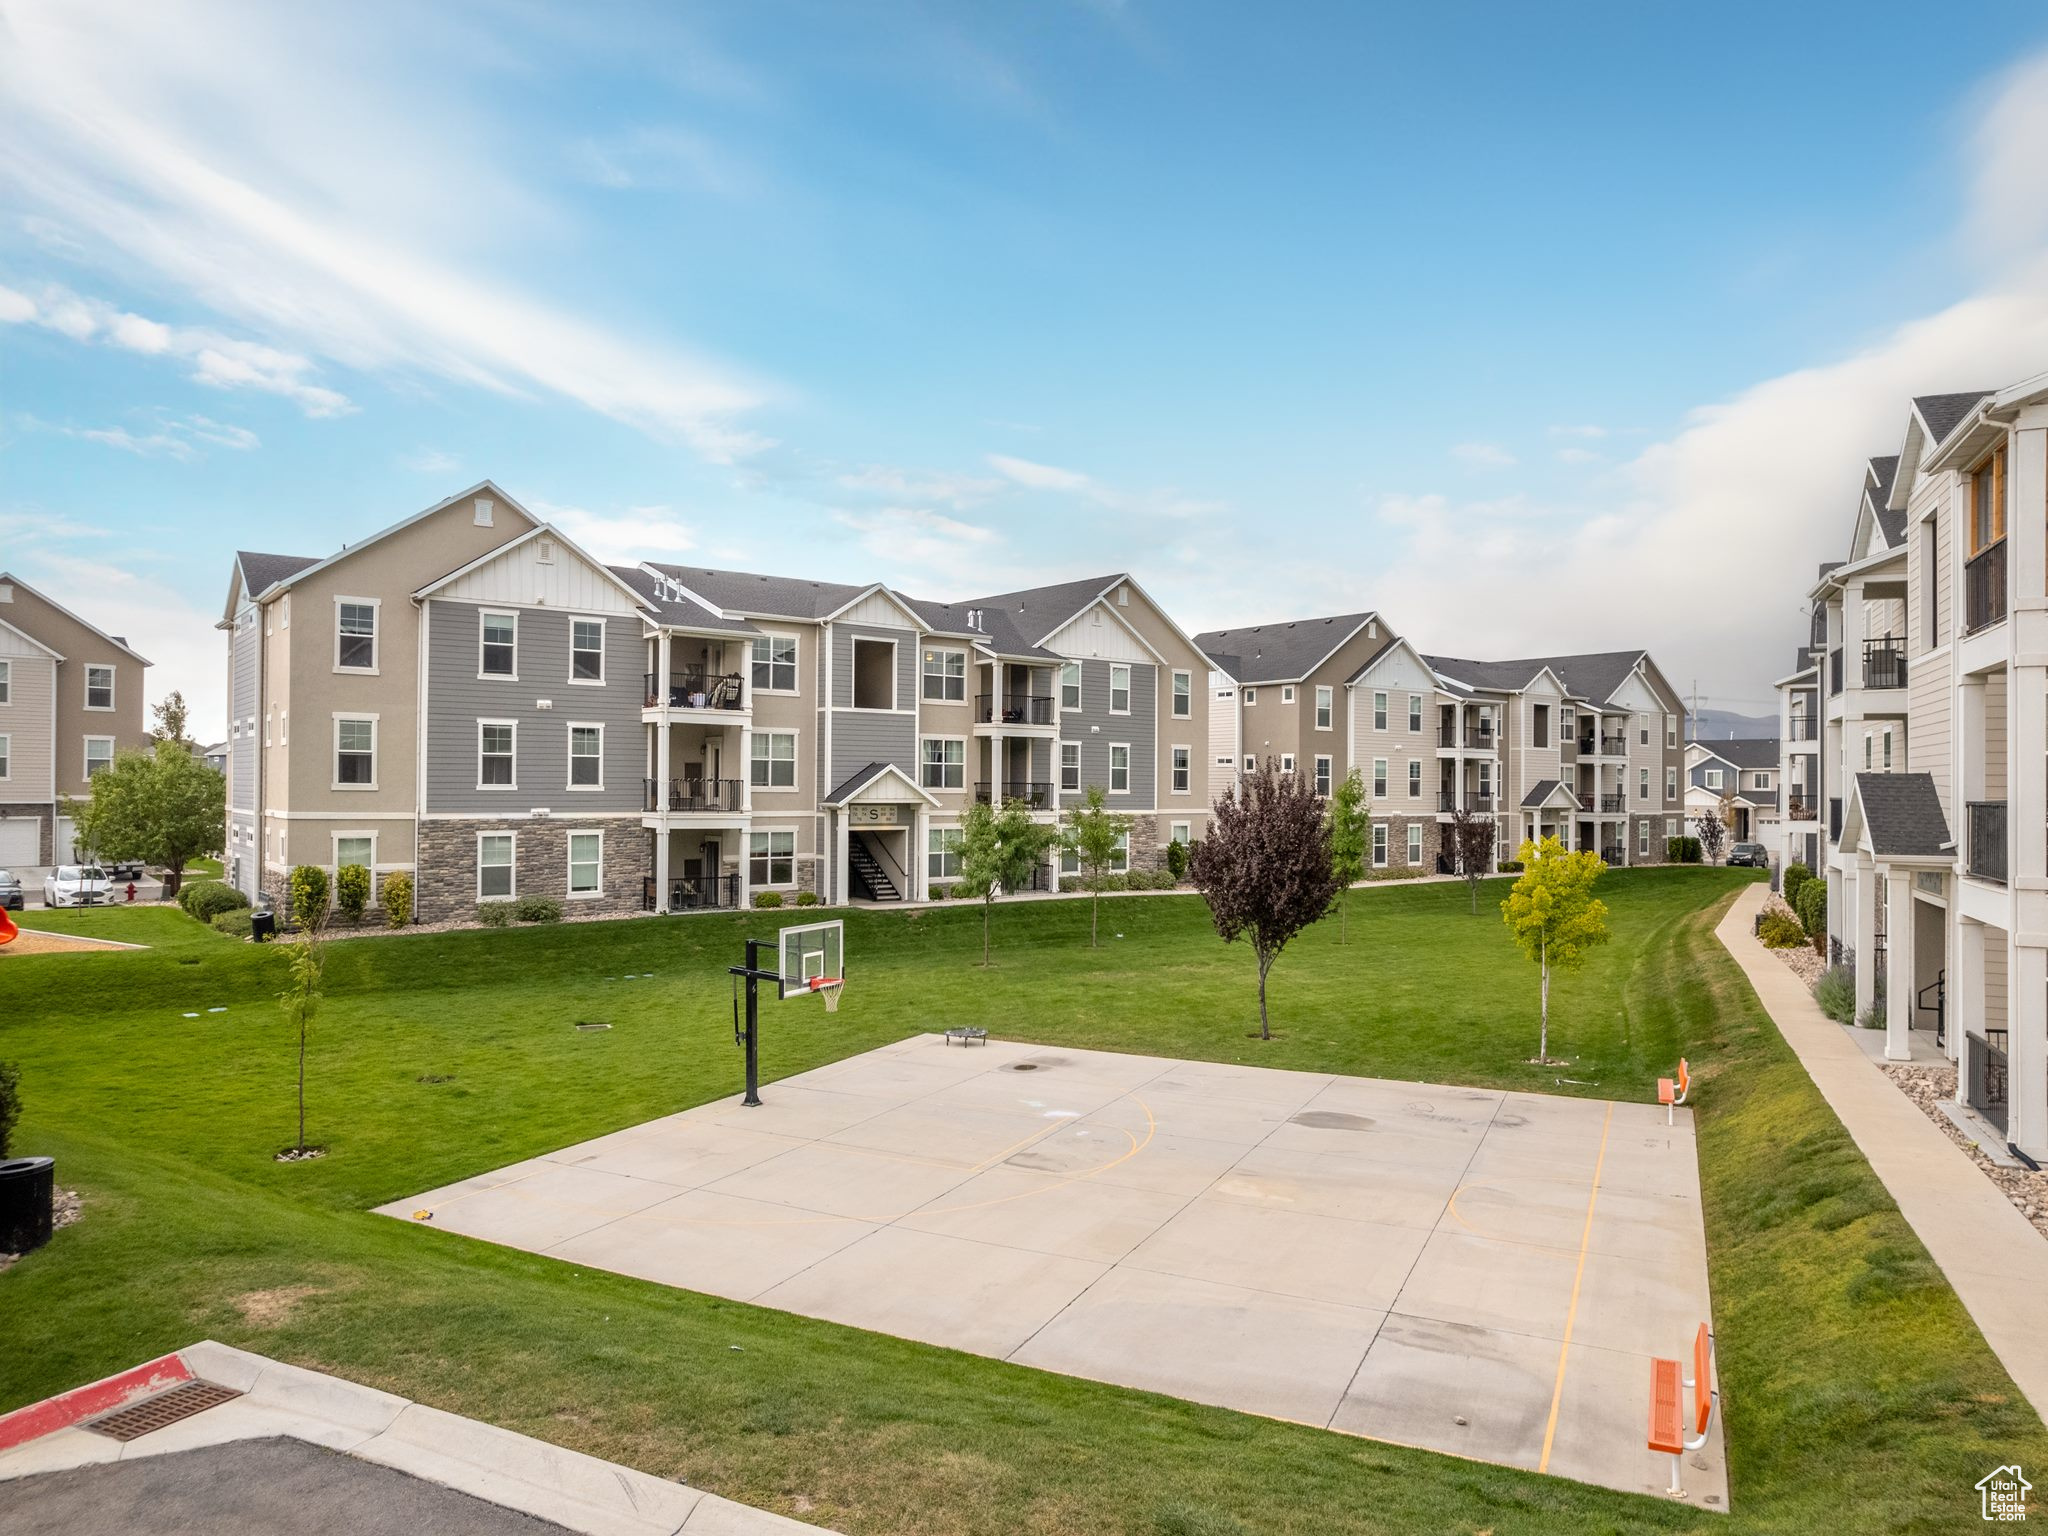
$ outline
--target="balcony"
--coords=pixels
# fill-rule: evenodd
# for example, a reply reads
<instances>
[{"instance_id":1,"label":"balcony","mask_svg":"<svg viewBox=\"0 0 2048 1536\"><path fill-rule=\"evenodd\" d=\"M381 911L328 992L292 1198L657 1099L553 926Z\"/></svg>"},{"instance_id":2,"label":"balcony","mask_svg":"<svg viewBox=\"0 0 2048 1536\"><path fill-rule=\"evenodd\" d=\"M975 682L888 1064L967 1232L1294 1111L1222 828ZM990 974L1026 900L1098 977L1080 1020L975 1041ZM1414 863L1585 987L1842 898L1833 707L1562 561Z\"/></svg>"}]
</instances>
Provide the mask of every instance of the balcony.
<instances>
[{"instance_id":1,"label":"balcony","mask_svg":"<svg viewBox=\"0 0 2048 1536\"><path fill-rule=\"evenodd\" d=\"M737 909L740 905L740 876L736 874L706 877L671 877L668 903L658 909L670 912ZM644 877L642 884L642 910L657 911L656 882L653 877Z\"/></svg>"},{"instance_id":2,"label":"balcony","mask_svg":"<svg viewBox=\"0 0 2048 1536\"><path fill-rule=\"evenodd\" d=\"M1050 726L1056 724L1055 701L1053 695L1022 694L976 695L976 723L1039 726Z\"/></svg>"},{"instance_id":3,"label":"balcony","mask_svg":"<svg viewBox=\"0 0 2048 1536\"><path fill-rule=\"evenodd\" d=\"M1467 790L1462 800L1465 807L1477 813L1491 813L1494 807L1491 792L1476 790ZM1459 807L1459 795L1454 789L1440 790L1439 809L1442 813L1454 813Z\"/></svg>"},{"instance_id":4,"label":"balcony","mask_svg":"<svg viewBox=\"0 0 2048 1536\"><path fill-rule=\"evenodd\" d=\"M1597 739L1581 739L1580 750L1582 755L1591 754L1613 757L1625 757L1627 753L1627 739L1625 734L1599 736Z\"/></svg>"},{"instance_id":5,"label":"balcony","mask_svg":"<svg viewBox=\"0 0 2048 1536\"><path fill-rule=\"evenodd\" d=\"M666 691L661 688L659 672L643 673L645 707L699 710L741 710L746 708L745 687L740 673L710 673L701 668L673 669Z\"/></svg>"},{"instance_id":6,"label":"balcony","mask_svg":"<svg viewBox=\"0 0 2048 1536\"><path fill-rule=\"evenodd\" d=\"M1985 801L1966 803L1966 871L1973 877L2002 884L2007 882L2007 801Z\"/></svg>"},{"instance_id":7,"label":"balcony","mask_svg":"<svg viewBox=\"0 0 2048 1536\"><path fill-rule=\"evenodd\" d=\"M2004 620L2007 614L2007 594L2006 543L2002 538L1967 561L1965 567L1965 631L1973 633Z\"/></svg>"},{"instance_id":8,"label":"balcony","mask_svg":"<svg viewBox=\"0 0 2048 1536\"><path fill-rule=\"evenodd\" d=\"M1815 717L1802 715L1791 716L1788 723L1788 740L1805 741L1818 740L1820 723Z\"/></svg>"},{"instance_id":9,"label":"balcony","mask_svg":"<svg viewBox=\"0 0 2048 1536\"><path fill-rule=\"evenodd\" d=\"M659 779L643 779L643 810L648 813L741 813L745 806L746 782L738 779L671 778L664 795Z\"/></svg>"},{"instance_id":10,"label":"balcony","mask_svg":"<svg viewBox=\"0 0 2048 1536\"><path fill-rule=\"evenodd\" d=\"M1906 659L1903 639L1895 636L1864 639L1863 645L1863 663L1862 686L1867 689L1897 689L1906 687Z\"/></svg>"},{"instance_id":11,"label":"balcony","mask_svg":"<svg viewBox=\"0 0 2048 1536\"><path fill-rule=\"evenodd\" d=\"M1494 748L1494 733L1490 727L1473 726L1463 733L1462 740L1457 724L1443 724L1439 730L1439 746L1449 748L1462 747L1481 752L1492 752Z\"/></svg>"},{"instance_id":12,"label":"balcony","mask_svg":"<svg viewBox=\"0 0 2048 1536\"><path fill-rule=\"evenodd\" d=\"M1604 815L1616 815L1625 814L1627 809L1626 795L1621 793L1600 795L1600 813Z\"/></svg>"},{"instance_id":13,"label":"balcony","mask_svg":"<svg viewBox=\"0 0 2048 1536\"><path fill-rule=\"evenodd\" d=\"M1787 818L1794 821L1808 821L1817 820L1817 803L1794 798L1788 801Z\"/></svg>"},{"instance_id":14,"label":"balcony","mask_svg":"<svg viewBox=\"0 0 2048 1536\"><path fill-rule=\"evenodd\" d=\"M1048 781L1004 780L998 785L990 781L977 781L974 786L974 797L977 803L990 804L999 790L1001 802L1021 801L1031 810L1049 810L1052 806L1054 786Z\"/></svg>"},{"instance_id":15,"label":"balcony","mask_svg":"<svg viewBox=\"0 0 2048 1536\"><path fill-rule=\"evenodd\" d=\"M1843 651L1839 646L1829 651L1829 693L1831 697L1840 695L1843 691Z\"/></svg>"}]
</instances>

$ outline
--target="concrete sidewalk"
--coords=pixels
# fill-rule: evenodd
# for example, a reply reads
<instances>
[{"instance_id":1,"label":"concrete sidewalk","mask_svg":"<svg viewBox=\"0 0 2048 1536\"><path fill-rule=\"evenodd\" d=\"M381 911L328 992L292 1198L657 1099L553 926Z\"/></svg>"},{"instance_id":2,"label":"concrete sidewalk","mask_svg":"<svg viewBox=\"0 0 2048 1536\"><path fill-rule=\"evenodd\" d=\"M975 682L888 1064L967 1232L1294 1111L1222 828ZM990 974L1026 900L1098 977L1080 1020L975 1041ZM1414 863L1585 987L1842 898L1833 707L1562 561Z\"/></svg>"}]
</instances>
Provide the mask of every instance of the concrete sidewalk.
<instances>
[{"instance_id":1,"label":"concrete sidewalk","mask_svg":"<svg viewBox=\"0 0 2048 1536\"><path fill-rule=\"evenodd\" d=\"M1745 973L1768 1013L1951 1284L2013 1380L2041 1415L2048 1419L2048 1331L2041 1328L2043 1298L2048 1296L2048 1244L1969 1158L1902 1093L1844 1030L1822 1012L1806 988L1786 965L1757 942L1752 929L1768 891L1761 882L1743 889L1715 933Z\"/></svg>"}]
</instances>

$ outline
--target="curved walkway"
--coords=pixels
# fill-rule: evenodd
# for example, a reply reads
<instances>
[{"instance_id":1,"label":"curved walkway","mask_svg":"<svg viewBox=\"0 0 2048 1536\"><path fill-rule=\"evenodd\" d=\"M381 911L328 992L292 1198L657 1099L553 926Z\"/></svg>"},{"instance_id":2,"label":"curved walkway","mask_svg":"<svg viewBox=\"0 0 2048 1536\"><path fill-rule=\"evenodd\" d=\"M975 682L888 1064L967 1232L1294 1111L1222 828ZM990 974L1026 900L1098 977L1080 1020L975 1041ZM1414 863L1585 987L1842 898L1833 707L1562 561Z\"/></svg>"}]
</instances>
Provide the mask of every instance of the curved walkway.
<instances>
[{"instance_id":1,"label":"curved walkway","mask_svg":"<svg viewBox=\"0 0 2048 1536\"><path fill-rule=\"evenodd\" d=\"M1761 881L1741 891L1715 933L1745 973L1762 1004L1953 1287L2011 1377L2044 1419L2048 1419L2048 1331L2041 1327L2043 1298L2048 1296L2048 1244L1963 1151L1947 1138L1821 1009L1791 970L1754 940L1754 922L1768 892Z\"/></svg>"}]
</instances>

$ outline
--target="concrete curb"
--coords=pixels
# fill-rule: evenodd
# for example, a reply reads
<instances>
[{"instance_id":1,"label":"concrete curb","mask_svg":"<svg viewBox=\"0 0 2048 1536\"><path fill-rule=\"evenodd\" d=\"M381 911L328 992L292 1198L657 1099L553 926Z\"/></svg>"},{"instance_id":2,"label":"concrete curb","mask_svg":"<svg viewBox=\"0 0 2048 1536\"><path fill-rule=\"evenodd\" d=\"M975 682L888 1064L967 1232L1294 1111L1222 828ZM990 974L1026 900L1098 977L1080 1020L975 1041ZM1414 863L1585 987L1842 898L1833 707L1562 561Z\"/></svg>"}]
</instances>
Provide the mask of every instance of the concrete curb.
<instances>
[{"instance_id":1,"label":"concrete curb","mask_svg":"<svg viewBox=\"0 0 2048 1536\"><path fill-rule=\"evenodd\" d=\"M15 1441L0 1450L0 1482L45 1472L166 1454L249 1439L288 1437L345 1453L592 1536L830 1536L821 1529L539 1440L212 1341L203 1341L152 1363L8 1414L0 1423L17 1427ZM124 1444L77 1426L82 1421L194 1377L240 1391L245 1395Z\"/></svg>"}]
</instances>

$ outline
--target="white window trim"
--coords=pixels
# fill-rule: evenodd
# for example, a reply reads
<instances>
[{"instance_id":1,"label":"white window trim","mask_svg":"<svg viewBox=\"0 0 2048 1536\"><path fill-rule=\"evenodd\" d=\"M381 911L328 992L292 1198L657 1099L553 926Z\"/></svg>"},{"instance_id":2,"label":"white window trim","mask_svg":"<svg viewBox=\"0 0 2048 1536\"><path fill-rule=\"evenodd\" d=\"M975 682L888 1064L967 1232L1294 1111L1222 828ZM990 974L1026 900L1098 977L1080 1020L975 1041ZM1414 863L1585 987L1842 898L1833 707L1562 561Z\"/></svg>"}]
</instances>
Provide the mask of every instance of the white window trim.
<instances>
[{"instance_id":1,"label":"white window trim","mask_svg":"<svg viewBox=\"0 0 2048 1536\"><path fill-rule=\"evenodd\" d=\"M1280 773L1290 775L1295 771L1295 755L1291 753L1282 753L1280 761Z\"/></svg>"},{"instance_id":2,"label":"white window trim","mask_svg":"<svg viewBox=\"0 0 2048 1536\"><path fill-rule=\"evenodd\" d=\"M476 789L483 792L508 792L518 790L518 722L512 719L494 718L478 718L475 740ZM483 734L485 727L508 726L513 734L510 754L512 767L511 783L503 784L486 784L482 777L482 768L485 755L483 751Z\"/></svg>"},{"instance_id":3,"label":"white window trim","mask_svg":"<svg viewBox=\"0 0 2048 1536\"><path fill-rule=\"evenodd\" d=\"M1184 847L1192 844L1192 822L1180 821L1169 823L1169 843L1179 841Z\"/></svg>"},{"instance_id":4,"label":"white window trim","mask_svg":"<svg viewBox=\"0 0 2048 1536\"><path fill-rule=\"evenodd\" d=\"M565 740L565 789L569 792L602 792L605 786L605 723L595 721L569 721ZM598 782L593 785L579 785L573 781L575 732L580 729L595 729L598 734ZM516 775L516 737L515 733L515 779Z\"/></svg>"},{"instance_id":5,"label":"white window trim","mask_svg":"<svg viewBox=\"0 0 2048 1536\"><path fill-rule=\"evenodd\" d=\"M848 711L871 714L912 713L900 710L898 701L900 652L898 640L869 635L849 636L848 675L849 704L843 707ZM888 646L890 653L889 675L890 685L890 703L885 706L863 706L852 702L858 695L858 657L861 646Z\"/></svg>"},{"instance_id":6,"label":"white window trim","mask_svg":"<svg viewBox=\"0 0 2048 1536\"><path fill-rule=\"evenodd\" d=\"M1191 671L1175 669L1170 674L1169 714L1171 718L1192 719L1193 682ZM1184 709L1179 707L1184 697L1188 706ZM1182 694L1181 685L1185 681L1187 691Z\"/></svg>"},{"instance_id":7,"label":"white window trim","mask_svg":"<svg viewBox=\"0 0 2048 1536\"><path fill-rule=\"evenodd\" d=\"M1412 693L1409 696L1409 732L1418 734L1425 730L1425 710L1422 694Z\"/></svg>"},{"instance_id":8,"label":"white window trim","mask_svg":"<svg viewBox=\"0 0 2048 1536\"><path fill-rule=\"evenodd\" d=\"M1678 771L1675 767L1667 767L1666 771L1665 794L1666 801L1677 799Z\"/></svg>"},{"instance_id":9,"label":"white window trim","mask_svg":"<svg viewBox=\"0 0 2048 1536\"><path fill-rule=\"evenodd\" d=\"M1109 743L1109 754L1106 771L1108 782L1106 790L1107 794L1128 794L1132 792L1132 782L1130 743ZM1124 754L1124 788L1118 789L1115 784L1116 766L1116 753L1120 748Z\"/></svg>"},{"instance_id":10,"label":"white window trim","mask_svg":"<svg viewBox=\"0 0 2048 1536\"><path fill-rule=\"evenodd\" d=\"M1371 863L1374 868L1388 868L1390 856L1390 835L1387 822L1375 821L1372 825L1372 840Z\"/></svg>"},{"instance_id":11,"label":"white window trim","mask_svg":"<svg viewBox=\"0 0 2048 1536\"><path fill-rule=\"evenodd\" d=\"M564 845L564 891L567 900L588 900L601 899L604 895L604 831L599 828L577 828L566 831ZM597 887L593 890L579 892L573 888L574 869L573 844L576 838L585 836L598 838L597 867Z\"/></svg>"},{"instance_id":12,"label":"white window trim","mask_svg":"<svg viewBox=\"0 0 2048 1536\"><path fill-rule=\"evenodd\" d=\"M1060 774L1060 788L1062 793L1078 793L1082 789L1081 768L1081 744L1077 742L1061 742L1059 746L1058 770ZM1070 786L1067 782L1066 775L1068 767L1067 755L1072 752L1072 768L1074 780Z\"/></svg>"},{"instance_id":13,"label":"white window trim","mask_svg":"<svg viewBox=\"0 0 2048 1536\"><path fill-rule=\"evenodd\" d=\"M10 782L12 778L11 767L12 760L11 745L11 733L0 733L0 783Z\"/></svg>"},{"instance_id":14,"label":"white window trim","mask_svg":"<svg viewBox=\"0 0 2048 1536\"><path fill-rule=\"evenodd\" d=\"M1390 709L1390 695L1387 691L1375 690L1372 696L1371 708L1373 723L1372 729L1377 732L1388 731L1391 718Z\"/></svg>"},{"instance_id":15,"label":"white window trim","mask_svg":"<svg viewBox=\"0 0 2048 1536\"><path fill-rule=\"evenodd\" d=\"M1256 760L1255 755L1247 754L1243 761L1243 772L1250 773L1256 771Z\"/></svg>"},{"instance_id":16,"label":"white window trim","mask_svg":"<svg viewBox=\"0 0 2048 1536\"><path fill-rule=\"evenodd\" d=\"M1192 794L1192 774L1193 754L1192 747L1184 744L1174 744L1169 747L1169 794L1185 796ZM1185 783L1174 788L1175 777L1185 776ZM1177 753L1185 758L1184 764L1176 764L1175 757Z\"/></svg>"},{"instance_id":17,"label":"white window trim","mask_svg":"<svg viewBox=\"0 0 2048 1536\"><path fill-rule=\"evenodd\" d=\"M1078 660L1061 663L1056 683L1059 690L1059 709L1061 713L1074 713L1083 711L1085 701L1085 685L1084 670ZM1066 672L1071 666L1074 674L1075 701L1071 706L1065 702Z\"/></svg>"},{"instance_id":18,"label":"white window trim","mask_svg":"<svg viewBox=\"0 0 2048 1536\"><path fill-rule=\"evenodd\" d=\"M83 671L84 684L82 698L82 706L87 712L104 713L117 712L118 698L118 668L112 663L92 663L84 666ZM93 673L104 671L108 677L107 688L108 702L102 706L91 703Z\"/></svg>"},{"instance_id":19,"label":"white window trim","mask_svg":"<svg viewBox=\"0 0 2048 1536\"><path fill-rule=\"evenodd\" d=\"M1420 867L1424 858L1424 828L1421 822L1409 822L1407 834L1407 862L1409 867Z\"/></svg>"},{"instance_id":20,"label":"white window trim","mask_svg":"<svg viewBox=\"0 0 2048 1536\"><path fill-rule=\"evenodd\" d=\"M1422 779L1422 763L1420 759L1410 759L1409 764L1408 782L1410 799L1421 799L1423 794Z\"/></svg>"},{"instance_id":21,"label":"white window trim","mask_svg":"<svg viewBox=\"0 0 2048 1536\"><path fill-rule=\"evenodd\" d=\"M1373 770L1368 786L1371 799L1390 799L1389 759L1375 758L1373 762Z\"/></svg>"},{"instance_id":22,"label":"white window trim","mask_svg":"<svg viewBox=\"0 0 2048 1536\"><path fill-rule=\"evenodd\" d=\"M1281 703L1286 704L1291 704L1295 702L1295 688L1291 685L1284 685L1282 689L1282 696Z\"/></svg>"},{"instance_id":23,"label":"white window trim","mask_svg":"<svg viewBox=\"0 0 2048 1536\"><path fill-rule=\"evenodd\" d=\"M376 676L381 674L381 648L383 633L381 610L381 599L363 596L335 595L334 600L334 643L330 656L332 672L340 675L357 676ZM345 604L371 607L373 617L371 664L367 667L354 667L341 665L339 657L342 634L339 625L340 607Z\"/></svg>"},{"instance_id":24,"label":"white window trim","mask_svg":"<svg viewBox=\"0 0 2048 1536\"><path fill-rule=\"evenodd\" d=\"M926 850L927 880L949 881L960 878L959 872L947 873L942 869L934 870L931 862L936 858L942 862L949 854L958 862L963 830L958 824L929 825Z\"/></svg>"},{"instance_id":25,"label":"white window trim","mask_svg":"<svg viewBox=\"0 0 2048 1536\"><path fill-rule=\"evenodd\" d=\"M802 690L802 637L798 632L761 627L759 637L750 637L747 652L747 687L749 692L765 695L798 696ZM754 684L752 638L789 641L792 646L792 674L795 681L792 687L783 688Z\"/></svg>"},{"instance_id":26,"label":"white window trim","mask_svg":"<svg viewBox=\"0 0 2048 1536\"><path fill-rule=\"evenodd\" d=\"M1314 728L1319 731L1334 731L1334 688L1329 685L1316 685L1314 693L1315 721Z\"/></svg>"},{"instance_id":27,"label":"white window trim","mask_svg":"<svg viewBox=\"0 0 2048 1536\"><path fill-rule=\"evenodd\" d=\"M788 730L757 730L752 733L752 741L758 742L778 736L788 736L791 740L792 783L786 786L754 782L752 778L752 754L750 749L745 771L746 775L745 783L752 794L796 794L801 786L801 731L793 728Z\"/></svg>"},{"instance_id":28,"label":"white window trim","mask_svg":"<svg viewBox=\"0 0 2048 1536\"><path fill-rule=\"evenodd\" d=\"M478 681L519 682L519 612L513 609L490 608L478 610ZM508 618L512 620L513 631L512 652L512 669L510 673L492 673L484 670L484 626L486 618Z\"/></svg>"},{"instance_id":29,"label":"white window trim","mask_svg":"<svg viewBox=\"0 0 2048 1536\"><path fill-rule=\"evenodd\" d=\"M1107 713L1113 716L1128 716L1131 712L1132 684L1132 666L1128 663L1111 663L1109 669L1109 705ZM1124 708L1116 708L1115 701L1118 690L1116 680L1119 671L1124 675Z\"/></svg>"},{"instance_id":30,"label":"white window trim","mask_svg":"<svg viewBox=\"0 0 2048 1536\"><path fill-rule=\"evenodd\" d=\"M1243 701L1246 706L1255 705L1257 700L1257 687L1246 687L1244 691Z\"/></svg>"},{"instance_id":31,"label":"white window trim","mask_svg":"<svg viewBox=\"0 0 2048 1536\"><path fill-rule=\"evenodd\" d=\"M960 736L940 735L921 735L918 739L917 763L918 767L918 783L921 788L943 792L956 790L963 791L967 788L966 776L968 754L968 738ZM924 754L927 743L956 744L962 749L959 764L961 782L958 786L943 784L934 785L924 782L925 769L931 765ZM942 767L954 766L949 763L941 763Z\"/></svg>"},{"instance_id":32,"label":"white window trim","mask_svg":"<svg viewBox=\"0 0 2048 1536\"><path fill-rule=\"evenodd\" d=\"M379 887L378 876L378 834L375 830L361 829L357 830L335 831L330 834L330 860L327 869L332 893L338 884L338 872L342 864L339 854L339 843L343 840L368 840L371 846L371 856L366 866L371 876L371 901L376 902Z\"/></svg>"},{"instance_id":33,"label":"white window trim","mask_svg":"<svg viewBox=\"0 0 2048 1536\"><path fill-rule=\"evenodd\" d=\"M11 706L11 661L7 659L0 659L0 706Z\"/></svg>"},{"instance_id":34,"label":"white window trim","mask_svg":"<svg viewBox=\"0 0 2048 1536\"><path fill-rule=\"evenodd\" d=\"M608 674L608 624L606 615L586 613L571 613L567 615L569 647L569 669L565 685L604 688ZM596 623L599 627L599 646L597 651L599 674L596 678L578 678L574 674L576 652L574 627L577 622Z\"/></svg>"},{"instance_id":35,"label":"white window trim","mask_svg":"<svg viewBox=\"0 0 2048 1536\"><path fill-rule=\"evenodd\" d=\"M1651 831L1649 819L1645 818L1638 821L1638 852L1639 856L1647 857L1650 853Z\"/></svg>"},{"instance_id":36,"label":"white window trim","mask_svg":"<svg viewBox=\"0 0 2048 1536\"><path fill-rule=\"evenodd\" d=\"M1647 767L1643 767L1639 769L1638 788L1638 800L1646 802L1650 799L1650 771Z\"/></svg>"},{"instance_id":37,"label":"white window trim","mask_svg":"<svg viewBox=\"0 0 2048 1536\"><path fill-rule=\"evenodd\" d=\"M480 901L517 900L517 886L518 834L515 830L501 830L480 831L476 834L475 879L475 900ZM510 881L510 889L502 896L485 894L482 890L482 878L484 867L481 857L481 849L483 840L500 837L508 839L511 845L510 856L506 865Z\"/></svg>"},{"instance_id":38,"label":"white window trim","mask_svg":"<svg viewBox=\"0 0 2048 1536\"><path fill-rule=\"evenodd\" d=\"M376 713L343 710L333 712L330 739L330 757L331 789L339 791L373 791L377 789L380 775L381 741L380 715ZM367 721L371 727L371 780L364 784L344 784L338 778L339 740L339 724L345 721Z\"/></svg>"},{"instance_id":39,"label":"white window trim","mask_svg":"<svg viewBox=\"0 0 2048 1536\"><path fill-rule=\"evenodd\" d=\"M932 646L920 648L918 702L935 704L972 703L968 687L970 681L967 649L948 646ZM962 689L961 697L957 700L941 696L934 697L925 691L927 681L932 679L949 680L951 675L942 669L944 661L955 656L961 660L960 680ZM941 661L942 670L935 672L927 670L927 664L934 660Z\"/></svg>"},{"instance_id":40,"label":"white window trim","mask_svg":"<svg viewBox=\"0 0 2048 1536\"><path fill-rule=\"evenodd\" d=\"M756 825L747 828L743 855L748 862L747 870L749 887L754 890L768 889L787 890L797 887L798 852L798 828L794 825ZM770 835L786 832L791 838L790 877L788 882L756 881L752 880L752 838L757 835Z\"/></svg>"},{"instance_id":41,"label":"white window trim","mask_svg":"<svg viewBox=\"0 0 2048 1536\"><path fill-rule=\"evenodd\" d=\"M1313 760L1315 779L1318 794L1329 795L1334 792L1335 785L1333 756L1329 754L1316 754Z\"/></svg>"},{"instance_id":42,"label":"white window trim","mask_svg":"<svg viewBox=\"0 0 2048 1536\"><path fill-rule=\"evenodd\" d=\"M1722 770L1715 768L1708 768L1703 771L1703 779L1704 787L1710 789L1718 789L1722 787L1723 778Z\"/></svg>"}]
</instances>

